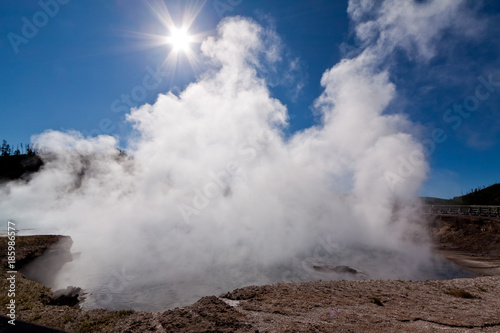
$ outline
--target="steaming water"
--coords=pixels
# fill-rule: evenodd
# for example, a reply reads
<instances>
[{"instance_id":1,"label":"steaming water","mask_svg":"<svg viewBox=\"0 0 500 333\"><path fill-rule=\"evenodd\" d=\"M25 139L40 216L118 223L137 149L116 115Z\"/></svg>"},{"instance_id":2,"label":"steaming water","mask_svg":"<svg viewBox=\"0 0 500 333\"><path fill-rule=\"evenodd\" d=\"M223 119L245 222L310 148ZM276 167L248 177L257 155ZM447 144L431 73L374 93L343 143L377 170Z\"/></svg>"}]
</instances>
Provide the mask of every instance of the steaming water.
<instances>
[{"instance_id":1,"label":"steaming water","mask_svg":"<svg viewBox=\"0 0 500 333\"><path fill-rule=\"evenodd\" d=\"M349 260L343 260L338 256L332 256L328 259L319 260L309 256L298 257L283 264L272 266L256 266L212 267L206 270L203 275L194 275L171 279L167 277L159 283L158 278L162 272L162 268L157 271L148 271L137 268L115 265L102 275L91 275L80 278L84 285L76 285L85 289L86 295L81 307L87 310L98 308L113 310L128 309L155 312L192 304L202 297L212 295L218 296L226 292L245 286L270 284L288 281L340 280L393 279L420 280L461 278L472 277L476 275L448 261L436 256L409 276L398 266L399 254L369 249L346 250L354 265L349 265ZM75 285L75 281L61 273L49 280L45 271L42 282L53 288ZM356 274L314 270L313 266L327 267L348 266L356 270ZM40 274L29 267L37 266L37 262L46 262L44 255L36 260L22 272L29 278L37 280ZM67 263L65 269L80 264L77 257L73 262ZM382 263L376 258L388 258Z\"/></svg>"}]
</instances>

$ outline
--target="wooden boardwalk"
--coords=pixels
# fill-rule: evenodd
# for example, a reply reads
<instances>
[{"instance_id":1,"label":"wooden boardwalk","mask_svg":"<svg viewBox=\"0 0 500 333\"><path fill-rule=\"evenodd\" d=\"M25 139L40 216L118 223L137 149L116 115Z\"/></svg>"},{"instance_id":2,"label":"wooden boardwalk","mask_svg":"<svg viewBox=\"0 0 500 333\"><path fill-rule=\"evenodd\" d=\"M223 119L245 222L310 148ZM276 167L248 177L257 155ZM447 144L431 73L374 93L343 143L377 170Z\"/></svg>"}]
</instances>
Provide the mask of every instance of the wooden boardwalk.
<instances>
[{"instance_id":1,"label":"wooden boardwalk","mask_svg":"<svg viewBox=\"0 0 500 333\"><path fill-rule=\"evenodd\" d=\"M496 217L500 217L500 206L491 206L469 205L425 205L421 208L423 213L432 214L439 214L462 215L483 216Z\"/></svg>"}]
</instances>

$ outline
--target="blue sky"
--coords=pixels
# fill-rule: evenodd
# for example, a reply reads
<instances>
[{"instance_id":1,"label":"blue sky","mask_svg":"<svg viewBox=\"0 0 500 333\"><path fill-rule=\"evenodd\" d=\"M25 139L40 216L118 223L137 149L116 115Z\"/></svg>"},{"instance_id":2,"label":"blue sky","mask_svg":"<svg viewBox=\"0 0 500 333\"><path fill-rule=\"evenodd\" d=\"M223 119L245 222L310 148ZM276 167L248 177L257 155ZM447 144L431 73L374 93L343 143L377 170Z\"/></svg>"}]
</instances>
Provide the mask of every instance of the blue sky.
<instances>
[{"instance_id":1,"label":"blue sky","mask_svg":"<svg viewBox=\"0 0 500 333\"><path fill-rule=\"evenodd\" d=\"M76 130L88 135L110 134L118 136L124 145L131 128L124 121L127 108L122 96L135 94L134 104L154 103L159 93L180 92L204 72L206 65L202 59L193 67L182 57L178 65L159 70L162 80L148 82L150 89L142 89L145 77L153 76L170 51L168 44L154 46L148 35L168 34L154 10L155 6L145 1L120 0L60 1L50 8L52 16L43 14L43 6L54 1L25 1L7 0L0 3L1 51L0 74L0 139L6 139L12 144L29 142L31 136L47 130ZM396 85L397 97L386 112L405 113L414 124L414 135L422 142L434 142L429 157L431 172L420 194L448 198L475 187L500 182L500 149L497 143L500 138L500 119L497 113L500 106L500 87L493 91L479 90L485 97L474 112L466 112L457 119L457 113L446 112L456 104L473 101L478 85L490 76L494 82L500 82L500 3L492 0L480 2L466 2L468 16L485 25L474 34L469 33L472 27L465 16L454 31L445 31L436 42L435 54L425 62L406 51L395 51L384 65L390 72L390 80ZM318 123L320 119L312 112L311 107L322 91L320 84L322 74L345 57L355 53L362 43L356 38L347 13L348 1L292 1L209 0L205 3L190 30L208 36L215 34L216 27L223 17L231 15L250 17L266 28L274 29L282 41L282 70L286 71L292 62L296 65L287 78L279 73L270 74L271 94L287 106L290 117L287 135ZM183 11L200 5L201 1L167 1L166 5L174 20L180 21ZM25 25L37 19L42 21L36 31L30 31ZM23 41L13 41L14 35L23 37L23 29L29 33ZM432 140L432 132L440 132L439 140Z\"/></svg>"}]
</instances>

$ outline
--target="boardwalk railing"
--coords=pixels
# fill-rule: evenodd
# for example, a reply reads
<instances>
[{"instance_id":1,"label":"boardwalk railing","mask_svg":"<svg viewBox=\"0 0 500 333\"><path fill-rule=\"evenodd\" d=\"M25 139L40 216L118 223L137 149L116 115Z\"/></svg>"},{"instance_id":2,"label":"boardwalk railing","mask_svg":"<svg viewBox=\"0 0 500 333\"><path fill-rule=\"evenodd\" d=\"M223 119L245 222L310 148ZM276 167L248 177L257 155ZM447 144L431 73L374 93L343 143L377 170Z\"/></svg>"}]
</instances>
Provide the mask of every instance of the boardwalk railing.
<instances>
[{"instance_id":1,"label":"boardwalk railing","mask_svg":"<svg viewBox=\"0 0 500 333\"><path fill-rule=\"evenodd\" d=\"M500 217L500 206L486 206L472 205L468 206L450 205L427 205L422 207L423 213L436 214L466 215L487 216L496 217Z\"/></svg>"}]
</instances>

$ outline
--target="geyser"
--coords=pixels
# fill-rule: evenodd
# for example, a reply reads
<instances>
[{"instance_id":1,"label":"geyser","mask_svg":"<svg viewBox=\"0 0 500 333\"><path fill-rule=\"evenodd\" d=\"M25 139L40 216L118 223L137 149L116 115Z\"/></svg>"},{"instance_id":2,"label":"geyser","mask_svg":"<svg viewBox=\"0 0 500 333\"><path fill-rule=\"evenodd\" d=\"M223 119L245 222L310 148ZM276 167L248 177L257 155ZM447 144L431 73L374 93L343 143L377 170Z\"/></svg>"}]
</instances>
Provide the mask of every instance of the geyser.
<instances>
[{"instance_id":1,"label":"geyser","mask_svg":"<svg viewBox=\"0 0 500 333\"><path fill-rule=\"evenodd\" d=\"M79 133L48 131L33 138L41 149L45 165L29 182L8 183L0 189L0 215L2 220L13 219L23 228L34 227L39 232L55 232L72 236L74 242L73 250L81 252L80 259L65 266L65 270L52 285L57 289L76 284L89 292L89 306L116 307L118 297L129 307L148 309L147 304L167 307L191 302L195 298L249 284L270 283L288 279L353 278L351 269L373 278L430 278L436 275L427 271L432 258L419 222L417 192L426 175L427 168L422 147L412 135L412 125L404 114L385 112L397 92L389 77L389 66L384 65L394 47L416 46L416 56L426 59L432 56L432 45L437 33L416 34L411 28L417 16L419 26L430 20L442 19L438 30L452 26L457 1L400 2L387 0L371 15L367 1L350 1L349 10L362 45L356 56L344 59L326 72L321 81L324 91L314 104L315 111L323 116L320 124L285 138L282 131L287 125L287 108L271 95L262 71L280 61L278 35L251 20L239 17L225 19L219 25L216 36L207 38L200 48L212 67L177 96L170 92L158 96L157 101L131 110L127 117L136 132L129 140L125 155L116 150L116 139L108 136L84 137ZM398 175L398 157L409 159L410 154L421 157L410 172L390 183L387 179L387 173Z\"/></svg>"}]
</instances>

